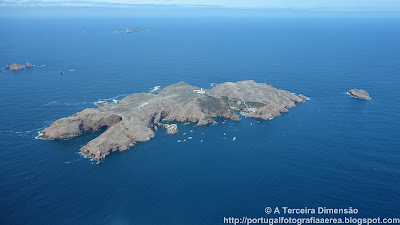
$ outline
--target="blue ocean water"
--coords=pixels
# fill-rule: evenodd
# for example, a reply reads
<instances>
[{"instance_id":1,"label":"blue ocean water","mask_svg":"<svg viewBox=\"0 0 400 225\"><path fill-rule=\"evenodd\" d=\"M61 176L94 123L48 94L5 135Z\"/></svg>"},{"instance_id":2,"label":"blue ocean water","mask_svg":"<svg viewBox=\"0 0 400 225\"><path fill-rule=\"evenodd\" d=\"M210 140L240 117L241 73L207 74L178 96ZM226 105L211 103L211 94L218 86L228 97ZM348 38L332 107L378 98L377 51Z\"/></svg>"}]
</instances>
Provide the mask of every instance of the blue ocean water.
<instances>
[{"instance_id":1,"label":"blue ocean water","mask_svg":"<svg viewBox=\"0 0 400 225\"><path fill-rule=\"evenodd\" d=\"M358 217L399 217L400 200L400 142L398 137L400 129L400 91L400 21L384 19L311 19L245 18L113 18L59 19L3 18L0 22L0 65L32 62L36 67L16 72L4 70L0 72L0 224L223 224L223 217L254 217L267 216L264 211L265 207L285 206L296 208L325 206L331 208L353 207L359 210ZM112 154L99 164L94 163L78 154L79 148L100 133L95 133L66 141L45 141L35 139L37 132L59 118L68 116L89 107L95 107L94 102L100 99L111 101L136 92L148 92L156 86L163 87L182 80L188 83L207 88L213 83L249 79L267 83L279 88L308 96L311 100L292 108L288 113L269 121L244 118L239 122L228 121L214 126L196 127L189 125L179 127L180 131L176 136L169 136L161 129L150 142L142 143L127 151ZM349 97L345 92L353 88L362 88L370 93L372 100L364 101ZM153 31L128 34L112 32L134 26ZM194 139L177 143L190 135Z\"/></svg>"}]
</instances>

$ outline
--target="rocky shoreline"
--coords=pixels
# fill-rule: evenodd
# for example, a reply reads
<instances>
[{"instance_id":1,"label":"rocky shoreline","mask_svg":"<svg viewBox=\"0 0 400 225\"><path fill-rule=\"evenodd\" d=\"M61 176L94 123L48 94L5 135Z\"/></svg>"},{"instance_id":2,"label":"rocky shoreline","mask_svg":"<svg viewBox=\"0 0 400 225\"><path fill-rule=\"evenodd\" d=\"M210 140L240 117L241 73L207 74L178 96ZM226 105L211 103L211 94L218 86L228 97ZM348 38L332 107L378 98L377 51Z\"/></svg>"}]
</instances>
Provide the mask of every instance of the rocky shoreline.
<instances>
[{"instance_id":1,"label":"rocky shoreline","mask_svg":"<svg viewBox=\"0 0 400 225\"><path fill-rule=\"evenodd\" d=\"M237 112L244 116L265 119L270 119L285 112L296 104L309 99L303 95L296 95L287 91L274 88L270 85L249 80L250 81L228 82L216 85L211 89L203 89L181 82L166 87L158 93L139 93L128 96L114 104L99 102L97 108L88 108L69 117L59 119L40 132L39 138L48 140L65 139L80 136L89 131L105 130L102 134L85 145L80 150L84 155L99 162L112 152L126 150L139 142L147 141L155 136L155 131L160 127L165 128L170 135L178 132L178 126L174 124L169 124L165 122L194 122L199 126L218 123L212 118L219 117L239 121L240 117Z\"/></svg>"}]
</instances>

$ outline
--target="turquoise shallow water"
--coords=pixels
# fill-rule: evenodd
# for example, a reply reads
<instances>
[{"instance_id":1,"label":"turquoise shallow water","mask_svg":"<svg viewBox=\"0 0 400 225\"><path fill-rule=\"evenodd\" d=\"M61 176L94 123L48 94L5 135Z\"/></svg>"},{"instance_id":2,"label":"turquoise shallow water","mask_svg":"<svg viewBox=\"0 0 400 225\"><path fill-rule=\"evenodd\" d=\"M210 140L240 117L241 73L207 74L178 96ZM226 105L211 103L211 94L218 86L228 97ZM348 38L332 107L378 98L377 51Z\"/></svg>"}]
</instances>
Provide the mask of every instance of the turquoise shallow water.
<instances>
[{"instance_id":1,"label":"turquoise shallow water","mask_svg":"<svg viewBox=\"0 0 400 225\"><path fill-rule=\"evenodd\" d=\"M398 217L400 191L399 114L400 54L400 21L391 20L297 19L256 18L170 19L155 18L95 19L76 20L60 19L3 19L0 23L2 34L0 38L0 64L32 62L36 67L16 72L0 71L0 181L0 224L223 224L223 216L252 217L265 216L265 206L314 207L358 207L360 217ZM78 154L79 148L98 135L98 132L66 141L44 141L34 139L38 131L58 118L68 116L87 107L95 107L93 103L101 98L111 101L136 92L148 92L156 86L162 87L183 80L191 84L208 88L213 83L248 79L268 83L275 87L307 95L311 100L270 121L243 118L241 122L226 121L215 126L195 127L191 125L180 126L180 133L172 137L159 130L155 138L130 150L111 154L103 163L95 164ZM362 88L370 92L372 101L362 101L349 97L345 92L352 88ZM129 34L115 33L111 31L133 26L153 29L149 32ZM183 143L176 142L185 138L184 133L194 138ZM59 74L60 69L66 71L64 75Z\"/></svg>"}]
</instances>

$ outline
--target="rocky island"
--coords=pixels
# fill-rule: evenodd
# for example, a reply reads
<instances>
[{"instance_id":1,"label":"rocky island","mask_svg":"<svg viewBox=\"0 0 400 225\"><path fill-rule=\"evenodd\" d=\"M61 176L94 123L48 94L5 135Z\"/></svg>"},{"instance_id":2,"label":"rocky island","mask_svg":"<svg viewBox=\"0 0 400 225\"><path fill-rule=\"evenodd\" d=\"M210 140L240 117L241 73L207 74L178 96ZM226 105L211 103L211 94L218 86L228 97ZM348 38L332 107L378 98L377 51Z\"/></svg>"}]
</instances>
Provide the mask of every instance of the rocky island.
<instances>
[{"instance_id":1,"label":"rocky island","mask_svg":"<svg viewBox=\"0 0 400 225\"><path fill-rule=\"evenodd\" d=\"M371 99L369 95L365 90L359 89L352 89L348 91L348 94L353 97L366 100L370 100Z\"/></svg>"},{"instance_id":2,"label":"rocky island","mask_svg":"<svg viewBox=\"0 0 400 225\"><path fill-rule=\"evenodd\" d=\"M199 125L216 124L215 117L221 117L239 121L240 117L236 112L244 116L265 119L270 119L284 112L288 112L288 108L294 107L296 103L304 102L308 98L303 95L296 95L288 91L276 89L270 85L249 80L250 81L228 82L214 85L213 89L203 89L181 82L165 87L158 93L137 93L126 97L114 104L103 103L97 108L88 108L69 117L60 119L54 122L47 128L40 132L39 138L49 140L73 138L82 135L86 132L91 132L104 129L105 131L80 149L82 153L93 160L100 161L113 151L122 151L132 147L139 142L147 141L154 137L158 127L164 127L170 135L179 131L177 125L167 123L173 121L197 123Z\"/></svg>"},{"instance_id":3,"label":"rocky island","mask_svg":"<svg viewBox=\"0 0 400 225\"><path fill-rule=\"evenodd\" d=\"M27 62L26 61L25 65L26 66L15 63L12 63L10 67L10 65L6 65L4 68L12 71L16 71L21 70L25 68L30 68L34 66L31 63Z\"/></svg>"},{"instance_id":4,"label":"rocky island","mask_svg":"<svg viewBox=\"0 0 400 225\"><path fill-rule=\"evenodd\" d=\"M135 28L127 28L123 30L114 30L114 32L119 33L117 32L124 33L133 33L140 32L143 30L137 27L133 27ZM148 29L145 29L144 32L149 32L152 30Z\"/></svg>"},{"instance_id":5,"label":"rocky island","mask_svg":"<svg viewBox=\"0 0 400 225\"><path fill-rule=\"evenodd\" d=\"M14 63L8 68L13 71L20 70L21 70L25 67L19 64Z\"/></svg>"}]
</instances>

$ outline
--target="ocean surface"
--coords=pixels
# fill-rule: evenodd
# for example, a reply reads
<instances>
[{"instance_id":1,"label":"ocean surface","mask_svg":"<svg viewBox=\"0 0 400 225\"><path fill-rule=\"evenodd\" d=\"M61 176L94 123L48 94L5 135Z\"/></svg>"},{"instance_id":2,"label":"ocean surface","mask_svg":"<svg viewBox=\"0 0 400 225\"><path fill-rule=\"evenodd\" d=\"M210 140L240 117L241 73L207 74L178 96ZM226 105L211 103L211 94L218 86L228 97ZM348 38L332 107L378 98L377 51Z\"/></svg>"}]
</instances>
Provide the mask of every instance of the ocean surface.
<instances>
[{"instance_id":1,"label":"ocean surface","mask_svg":"<svg viewBox=\"0 0 400 225\"><path fill-rule=\"evenodd\" d=\"M264 211L265 207L311 208L320 206L330 208L358 208L358 217L400 217L400 103L400 20L379 19L299 18L288 19L270 18L133 18L82 18L78 19L46 18L1 18L0 23L0 65L30 62L36 67L15 72L3 70L0 75L0 224L223 224L223 217L269 217ZM80 155L78 149L100 133L94 133L64 141L46 141L35 139L39 131L59 118L68 116L89 107L95 107L94 102L99 100L114 101L136 92L149 92L157 86L162 88L179 81L206 88L212 83L250 79L310 97L310 101L298 105L287 113L268 121L246 118L239 122L228 121L214 126L179 125L180 132L172 137L159 129L155 138L126 151L113 153L98 165ZM370 93L372 100L366 101L352 98L345 93L351 88L362 88ZM152 31L127 34L112 32L135 26ZM191 140L177 143L190 136Z\"/></svg>"}]
</instances>

